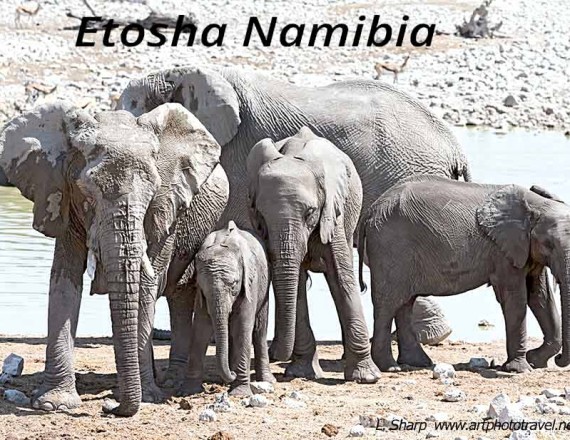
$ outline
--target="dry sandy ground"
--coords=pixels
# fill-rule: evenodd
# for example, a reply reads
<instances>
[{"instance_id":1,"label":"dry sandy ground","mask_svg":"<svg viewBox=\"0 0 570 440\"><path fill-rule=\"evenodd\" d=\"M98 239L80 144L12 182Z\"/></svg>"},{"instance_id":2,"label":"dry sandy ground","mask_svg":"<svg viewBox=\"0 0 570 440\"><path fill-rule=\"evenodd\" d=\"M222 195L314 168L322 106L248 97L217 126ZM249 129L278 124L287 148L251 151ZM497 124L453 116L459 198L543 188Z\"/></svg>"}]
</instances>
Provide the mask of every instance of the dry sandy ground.
<instances>
[{"instance_id":1,"label":"dry sandy ground","mask_svg":"<svg viewBox=\"0 0 570 440\"><path fill-rule=\"evenodd\" d=\"M226 432L236 439L269 439L328 438L320 431L326 423L340 427L337 438L346 438L351 427L358 423L360 415L373 414L384 416L393 413L412 421L423 421L430 415L440 412L448 413L451 420L482 421L482 416L469 411L476 404L487 405L499 392L504 391L515 401L522 395L539 395L543 389L570 386L570 373L554 367L522 375L508 375L491 370L467 371L460 365L473 357L484 357L501 362L505 359L504 343L476 344L453 342L426 349L434 361L454 363L458 372L454 385L466 393L466 400L456 403L443 402L442 396L447 386L433 379L430 370L415 370L396 374L386 373L376 385L361 385L342 382L341 346L334 344L320 344L319 351L326 379L318 381L286 380L282 377L283 365L274 364L273 369L278 379L275 394L268 395L272 403L266 408L245 408L238 399L232 398L235 410L228 413L219 413L217 422L200 422L197 417L207 404L214 403L214 394L205 393L188 399L192 406L190 410L180 409L180 398L174 398L165 404L145 404L137 415L129 420L102 415L101 408L104 399L111 396L116 380L111 339L78 339L76 355L77 387L84 403L79 409L66 413L46 413L24 408L0 401L0 439L126 439L182 439L209 438L218 431ZM14 351L26 359L24 375L6 387L19 389L29 395L41 380L45 351L44 339L0 337L0 359ZM384 439L423 439L434 426L430 422L426 432L382 431L367 429L366 436ZM439 432L441 439L455 439L459 434L475 440L481 436L492 439L508 438L510 431L484 432L464 432ZM307 404L306 409L287 408L282 398L295 389L301 392ZM528 408L524 414L530 420L570 420L570 416L541 415ZM207 382L216 382L214 350L211 346L207 362ZM163 370L166 366L168 345L158 344L156 351L158 367ZM570 432L538 432L538 438L570 438Z\"/></svg>"}]
</instances>

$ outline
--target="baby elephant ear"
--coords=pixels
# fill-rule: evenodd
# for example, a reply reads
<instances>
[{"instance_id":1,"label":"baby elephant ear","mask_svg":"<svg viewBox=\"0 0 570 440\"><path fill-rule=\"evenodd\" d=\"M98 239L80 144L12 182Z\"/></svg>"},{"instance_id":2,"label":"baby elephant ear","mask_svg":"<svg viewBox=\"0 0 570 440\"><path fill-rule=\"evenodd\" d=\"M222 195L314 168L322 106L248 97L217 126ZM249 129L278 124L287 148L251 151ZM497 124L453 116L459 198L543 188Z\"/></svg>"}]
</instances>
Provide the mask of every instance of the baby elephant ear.
<instances>
[{"instance_id":1,"label":"baby elephant ear","mask_svg":"<svg viewBox=\"0 0 570 440\"><path fill-rule=\"evenodd\" d=\"M188 208L192 199L199 191L201 187L211 174L218 163L221 151L221 147L197 118L180 104L168 103L162 105L138 118L138 124L154 131L159 141L158 156L164 158L164 161L158 161L161 174L170 174L172 188L177 200L177 207ZM161 169L160 164L172 163L169 159L173 159L178 162L178 166L171 170ZM167 168L167 164L161 168Z\"/></svg>"},{"instance_id":2,"label":"baby elephant ear","mask_svg":"<svg viewBox=\"0 0 570 440\"><path fill-rule=\"evenodd\" d=\"M255 144L251 150L247 158L247 174L249 186L249 196L252 203L254 203L259 170L265 164L277 158L282 157L282 155L278 150L275 143L269 138L265 138Z\"/></svg>"},{"instance_id":3,"label":"baby elephant ear","mask_svg":"<svg viewBox=\"0 0 570 440\"><path fill-rule=\"evenodd\" d=\"M516 268L523 268L528 260L530 252L531 211L525 198L525 189L514 185L510 185L491 194L477 210L476 215L478 223L482 229L499 247Z\"/></svg>"},{"instance_id":4,"label":"baby elephant ear","mask_svg":"<svg viewBox=\"0 0 570 440\"><path fill-rule=\"evenodd\" d=\"M88 138L97 122L87 114L65 102L58 102L41 106L10 121L0 134L0 165L4 169L9 180L21 191L22 195L34 203L33 213L34 215L33 228L50 237L59 237L64 230L67 220L70 195L66 189L64 164L71 148L71 137Z\"/></svg>"}]
</instances>

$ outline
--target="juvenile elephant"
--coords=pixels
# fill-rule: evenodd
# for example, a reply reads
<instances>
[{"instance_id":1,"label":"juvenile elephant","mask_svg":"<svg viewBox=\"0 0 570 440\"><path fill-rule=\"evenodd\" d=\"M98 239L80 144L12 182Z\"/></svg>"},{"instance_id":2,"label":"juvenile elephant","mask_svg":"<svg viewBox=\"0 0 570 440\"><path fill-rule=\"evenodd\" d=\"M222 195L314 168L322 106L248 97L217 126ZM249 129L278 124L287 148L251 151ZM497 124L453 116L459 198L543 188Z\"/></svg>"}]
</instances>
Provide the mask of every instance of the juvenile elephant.
<instances>
[{"instance_id":1,"label":"juvenile elephant","mask_svg":"<svg viewBox=\"0 0 570 440\"><path fill-rule=\"evenodd\" d=\"M352 239L361 208L362 190L360 179L349 157L325 139L318 137L305 126L294 136L275 143L269 139L262 140L253 147L247 159L247 168L252 221L267 244L276 304L276 332L272 347L274 358L288 360L295 346L293 362L288 368L285 374L319 378L322 374L316 354L315 338L310 327L306 294L307 270L323 272L335 301L345 339L346 364L344 374L346 379L361 382L377 382L380 373L371 360L366 325L353 271Z\"/></svg>"},{"instance_id":2,"label":"juvenile elephant","mask_svg":"<svg viewBox=\"0 0 570 440\"><path fill-rule=\"evenodd\" d=\"M118 106L138 116L166 102L180 102L199 119L222 146L220 161L229 178L230 197L225 211L219 223L220 228L232 219L241 227L251 227L247 210L247 184L246 159L253 145L265 138L279 140L295 135L302 126L308 126L316 134L330 141L351 159L362 181L363 206L370 206L383 192L402 179L417 174L429 174L456 179L462 176L466 181L471 179L468 163L458 141L445 124L414 98L382 82L366 80L344 81L321 87L302 87L273 79L267 76L234 68L216 69L188 67L161 71L131 81L121 95ZM172 340L172 351L178 353L178 360L183 359L186 344ZM188 326L173 314L171 326L180 332ZM442 323L425 330L430 333L446 326ZM288 360L291 354L281 350L282 360ZM430 323L438 322L438 317L434 316Z\"/></svg>"},{"instance_id":3,"label":"juvenile elephant","mask_svg":"<svg viewBox=\"0 0 570 440\"><path fill-rule=\"evenodd\" d=\"M275 378L270 371L267 343L267 332L269 289L269 271L264 246L256 236L250 232L238 228L232 220L226 228L212 233L206 239L196 256L195 260L198 289L197 300L192 331L188 379L182 391L183 395L202 391L204 357L213 332L216 339L216 354L218 369L224 382L230 383L230 395L252 395L249 382L251 345L253 341L256 379L260 381L275 382ZM228 350L232 356L228 362Z\"/></svg>"},{"instance_id":4,"label":"juvenile elephant","mask_svg":"<svg viewBox=\"0 0 570 440\"><path fill-rule=\"evenodd\" d=\"M491 283L504 314L507 344L507 360L503 366L505 371L522 372L532 369L530 363L537 367L545 367L548 359L559 352L563 340L563 353L555 359L559 367L570 364L570 298L570 208L545 190L533 187L530 191L515 185L483 185L453 181L432 176L419 176L407 180L389 190L372 205L361 225L358 249L360 257L367 255L371 269L372 296L374 308L374 333L371 356L383 372L400 370L391 353L390 334L392 321L395 316L398 335L399 351L398 363L419 366L431 366L431 361L417 341L411 329L411 309L417 296L435 295L442 296L458 294ZM544 341L540 348L526 352L526 313L527 303L535 315L544 334ZM562 340L560 318L547 278L545 267L549 267L555 277L561 284L563 335ZM363 288L361 262L360 277Z\"/></svg>"},{"instance_id":5,"label":"juvenile elephant","mask_svg":"<svg viewBox=\"0 0 570 440\"><path fill-rule=\"evenodd\" d=\"M154 381L150 335L154 313L154 303L166 276L166 269L188 243L201 242L206 235L204 228L217 222L228 196L227 178L219 163L220 147L195 116L178 104L165 104L138 118L125 111L105 112L92 116L63 102L41 106L9 122L0 135L0 163L9 178L34 205L33 227L47 236L56 238L49 293L48 341L43 385L32 401L33 407L48 410L76 408L81 402L75 386L72 355L81 298L83 273L87 270L92 279L92 293L109 293L120 403L112 413L127 416L136 414L143 394L149 399L160 392ZM194 228L201 237L194 237Z\"/></svg>"}]
</instances>

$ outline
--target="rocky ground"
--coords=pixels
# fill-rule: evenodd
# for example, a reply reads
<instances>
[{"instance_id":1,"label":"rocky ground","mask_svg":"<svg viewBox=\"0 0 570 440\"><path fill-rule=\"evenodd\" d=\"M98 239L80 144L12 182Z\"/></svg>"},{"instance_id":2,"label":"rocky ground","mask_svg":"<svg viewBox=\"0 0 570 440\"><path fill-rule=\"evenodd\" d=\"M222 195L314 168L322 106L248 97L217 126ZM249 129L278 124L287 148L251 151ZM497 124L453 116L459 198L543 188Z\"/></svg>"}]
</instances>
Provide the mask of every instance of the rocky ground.
<instances>
[{"instance_id":1,"label":"rocky ground","mask_svg":"<svg viewBox=\"0 0 570 440\"><path fill-rule=\"evenodd\" d=\"M152 48L145 45L129 48L119 45L106 49L99 44L94 48L74 47L77 32L63 29L79 22L64 15L68 9L78 16L92 15L80 0L42 0L42 8L33 18L22 17L20 29L14 26L15 10L22 0L2 0L0 23L0 123L46 98L45 92L56 86L46 99L65 98L92 110L109 108L129 79L163 68L210 63L220 66L238 65L263 70L276 77L302 84L320 84L352 77L375 78L374 64L379 61L400 64L407 53L411 55L407 68L398 78L398 86L415 96L450 123L455 125L486 126L501 131L514 127L570 131L570 43L567 32L570 13L566 0L495 0L490 6L489 21L493 24L502 21L501 38L478 40L453 37L455 30L482 0L413 0L402 2L398 0L331 2L324 0L251 1L219 0L186 3L185 7L197 17L200 32L207 23L228 23L224 47L207 48L202 45ZM265 26L271 16L278 16L278 30L288 23L347 23L353 31L361 14L366 15L368 26L373 14L380 14L381 21L392 25L395 39L404 14L410 15L408 30L417 22L436 23L437 30L449 35L437 35L430 49L410 47L408 35L404 47L347 47L283 48L275 43L269 48L256 43L244 49L242 42L249 16L257 16ZM97 14L116 18L133 19L146 17L150 9L141 1L89 0ZM185 12L178 1L147 0L147 4L157 10L178 14ZM379 80L393 82L391 74L385 74Z\"/></svg>"},{"instance_id":2,"label":"rocky ground","mask_svg":"<svg viewBox=\"0 0 570 440\"><path fill-rule=\"evenodd\" d=\"M209 351L206 366L207 392L193 397L172 399L164 404L145 404L133 419L123 419L103 415L101 408L106 398L111 398L116 381L113 351L111 339L78 339L76 354L77 387L83 401L81 408L70 412L45 413L0 400L0 438L13 440L92 439L231 439L327 439L323 427L337 438L345 438L360 433L369 438L387 439L422 439L426 438L459 439L567 439L570 431L542 431L533 433L536 437L525 437L508 429L484 432L482 424L476 431L436 430L434 420L480 422L493 415L503 423L512 420L570 422L570 387L568 372L554 367L519 375L500 373L492 369L467 367L472 357L503 362L506 356L503 343L485 344L447 343L426 349L434 361L455 364L455 377L434 379L430 369L411 370L400 373L385 373L379 383L372 385L360 385L342 382L341 346L334 344L320 344L319 351L325 379L317 381L285 380L282 364L273 364L272 368L278 380L273 393L260 395L249 403L260 407L246 407L239 398L221 398L224 387L212 385L217 379L213 346ZM10 395L9 389L18 389L29 397L41 380L45 350L45 339L0 337L0 358L4 359L11 352L21 355L25 360L23 375L4 385L3 395ZM409 422L426 423L411 430L389 431L390 423L396 416ZM162 370L166 367L168 346L161 344L156 349L157 366ZM221 431L226 437L211 437ZM213 414L216 421L203 420ZM214 405L213 411L207 411L209 405Z\"/></svg>"}]
</instances>

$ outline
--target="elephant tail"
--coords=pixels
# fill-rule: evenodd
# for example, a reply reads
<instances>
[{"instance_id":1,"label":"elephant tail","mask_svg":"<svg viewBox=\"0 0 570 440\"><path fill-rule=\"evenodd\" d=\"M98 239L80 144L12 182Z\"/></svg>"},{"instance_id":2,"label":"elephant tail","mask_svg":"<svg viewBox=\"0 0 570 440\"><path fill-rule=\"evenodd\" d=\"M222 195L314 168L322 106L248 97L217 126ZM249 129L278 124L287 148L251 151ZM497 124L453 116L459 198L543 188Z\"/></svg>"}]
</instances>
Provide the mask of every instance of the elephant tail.
<instances>
[{"instance_id":1,"label":"elephant tail","mask_svg":"<svg viewBox=\"0 0 570 440\"><path fill-rule=\"evenodd\" d=\"M366 232L366 222L367 221L363 220L359 229L358 240L358 246L357 246L359 262L359 279L360 289L363 294L367 291L367 286L363 278L363 270L364 258L366 250L365 238Z\"/></svg>"},{"instance_id":2,"label":"elephant tail","mask_svg":"<svg viewBox=\"0 0 570 440\"><path fill-rule=\"evenodd\" d=\"M466 162L465 162L461 171L460 175L463 176L464 181L467 182L471 182L473 181L472 178L471 170L468 163Z\"/></svg>"},{"instance_id":3,"label":"elephant tail","mask_svg":"<svg viewBox=\"0 0 570 440\"><path fill-rule=\"evenodd\" d=\"M459 157L457 162L452 171L452 175L457 181L462 177L465 182L472 182L472 176L470 167L466 157L461 153Z\"/></svg>"}]
</instances>

